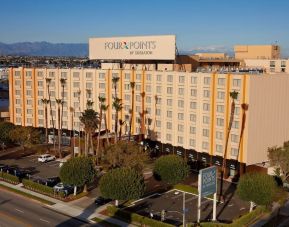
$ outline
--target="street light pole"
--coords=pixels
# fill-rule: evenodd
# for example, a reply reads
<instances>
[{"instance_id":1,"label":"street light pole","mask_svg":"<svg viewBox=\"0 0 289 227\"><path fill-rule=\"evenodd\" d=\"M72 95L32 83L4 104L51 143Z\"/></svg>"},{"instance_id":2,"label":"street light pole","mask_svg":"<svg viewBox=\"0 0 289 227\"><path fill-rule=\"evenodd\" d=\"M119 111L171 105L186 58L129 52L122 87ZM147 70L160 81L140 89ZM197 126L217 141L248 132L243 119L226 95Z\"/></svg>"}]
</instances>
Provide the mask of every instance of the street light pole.
<instances>
[{"instance_id":1,"label":"street light pole","mask_svg":"<svg viewBox=\"0 0 289 227\"><path fill-rule=\"evenodd\" d=\"M183 227L186 227L185 218L185 212L186 214L185 205L185 192L183 192Z\"/></svg>"}]
</instances>

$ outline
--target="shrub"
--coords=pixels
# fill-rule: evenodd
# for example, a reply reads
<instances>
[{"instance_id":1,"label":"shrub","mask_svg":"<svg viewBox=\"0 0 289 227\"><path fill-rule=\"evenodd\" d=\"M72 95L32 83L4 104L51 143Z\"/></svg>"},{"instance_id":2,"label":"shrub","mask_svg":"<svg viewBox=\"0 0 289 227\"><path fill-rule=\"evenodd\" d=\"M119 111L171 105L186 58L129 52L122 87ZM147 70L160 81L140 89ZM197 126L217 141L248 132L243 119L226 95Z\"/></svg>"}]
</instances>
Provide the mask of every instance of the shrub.
<instances>
[{"instance_id":1,"label":"shrub","mask_svg":"<svg viewBox=\"0 0 289 227\"><path fill-rule=\"evenodd\" d=\"M20 183L20 179L16 176L6 173L1 171L0 174L0 178L3 179L3 180L13 184L18 184Z\"/></svg>"}]
</instances>

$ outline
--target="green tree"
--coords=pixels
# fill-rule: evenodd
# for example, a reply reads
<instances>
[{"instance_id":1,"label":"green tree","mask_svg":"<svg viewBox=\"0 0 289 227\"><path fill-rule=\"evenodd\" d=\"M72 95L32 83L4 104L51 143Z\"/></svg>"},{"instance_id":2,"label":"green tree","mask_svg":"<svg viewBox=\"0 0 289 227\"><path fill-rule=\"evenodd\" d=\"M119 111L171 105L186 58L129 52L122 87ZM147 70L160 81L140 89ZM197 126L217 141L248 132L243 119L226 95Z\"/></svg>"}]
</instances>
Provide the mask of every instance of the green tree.
<instances>
[{"instance_id":1,"label":"green tree","mask_svg":"<svg viewBox=\"0 0 289 227\"><path fill-rule=\"evenodd\" d=\"M12 141L19 145L23 148L24 151L25 147L29 147L34 144L39 143L40 139L40 132L32 127L27 127L17 126L12 130L10 131L9 136Z\"/></svg>"},{"instance_id":2,"label":"green tree","mask_svg":"<svg viewBox=\"0 0 289 227\"><path fill-rule=\"evenodd\" d=\"M261 173L247 173L241 177L237 187L237 193L239 197L243 200L251 202L251 209L249 210L252 210L252 201L253 202L259 205L265 205L267 206L271 204L277 192L277 186L275 181L273 177L269 175Z\"/></svg>"},{"instance_id":3,"label":"green tree","mask_svg":"<svg viewBox=\"0 0 289 227\"><path fill-rule=\"evenodd\" d=\"M10 131L12 131L15 127L15 125L9 122L0 122L0 142L3 143L7 143L11 142L10 135Z\"/></svg>"},{"instance_id":4,"label":"green tree","mask_svg":"<svg viewBox=\"0 0 289 227\"><path fill-rule=\"evenodd\" d=\"M114 169L105 174L100 180L100 190L103 197L112 199L116 200L116 207L118 204L118 200L124 200L137 199L141 197L144 193L145 189L145 185L143 176L137 171L133 169L127 168L117 168L119 169Z\"/></svg>"},{"instance_id":5,"label":"green tree","mask_svg":"<svg viewBox=\"0 0 289 227\"><path fill-rule=\"evenodd\" d=\"M76 194L76 187L83 186L84 184L84 192L88 191L87 190L87 183L93 182L95 178L96 174L96 170L94 168L94 164L91 158L80 156L81 157L77 157L69 159L61 168L60 173L60 178L63 183L73 185L75 186L74 194Z\"/></svg>"},{"instance_id":6,"label":"green tree","mask_svg":"<svg viewBox=\"0 0 289 227\"><path fill-rule=\"evenodd\" d=\"M169 184L169 185L173 185L178 183L185 179L188 176L189 172L189 167L184 160L180 157L176 155L166 155L168 156L163 156L157 159L155 163L154 170L154 175L161 180Z\"/></svg>"},{"instance_id":7,"label":"green tree","mask_svg":"<svg viewBox=\"0 0 289 227\"><path fill-rule=\"evenodd\" d=\"M285 181L288 179L289 175L289 143L285 141L282 147L274 147L268 148L268 158L270 162L270 165L275 167L277 171L280 171L280 176L283 181Z\"/></svg>"},{"instance_id":8,"label":"green tree","mask_svg":"<svg viewBox=\"0 0 289 227\"><path fill-rule=\"evenodd\" d=\"M110 167L110 168L114 168L125 167L132 168L140 172L144 169L144 164L149 158L148 153L141 147L135 143L128 141L129 142L123 141L118 141L117 143L107 147L105 151L106 155L105 156L105 161L109 163Z\"/></svg>"}]
</instances>

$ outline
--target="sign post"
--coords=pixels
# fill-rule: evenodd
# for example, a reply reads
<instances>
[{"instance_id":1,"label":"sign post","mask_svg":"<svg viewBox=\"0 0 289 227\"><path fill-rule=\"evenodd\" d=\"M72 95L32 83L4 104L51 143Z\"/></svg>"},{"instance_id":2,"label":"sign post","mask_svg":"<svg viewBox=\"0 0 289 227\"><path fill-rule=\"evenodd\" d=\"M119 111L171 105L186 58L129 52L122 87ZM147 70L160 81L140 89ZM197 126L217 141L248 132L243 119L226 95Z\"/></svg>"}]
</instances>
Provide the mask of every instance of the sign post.
<instances>
[{"instance_id":1,"label":"sign post","mask_svg":"<svg viewBox=\"0 0 289 227\"><path fill-rule=\"evenodd\" d=\"M217 168L216 166L212 166L204 169L201 169L199 173L198 180L198 193L199 191L198 200L198 206L197 221L199 224L201 217L201 198L207 196L214 194L213 205L213 216L212 221L216 221L216 206L217 194L216 196L217 190Z\"/></svg>"}]
</instances>

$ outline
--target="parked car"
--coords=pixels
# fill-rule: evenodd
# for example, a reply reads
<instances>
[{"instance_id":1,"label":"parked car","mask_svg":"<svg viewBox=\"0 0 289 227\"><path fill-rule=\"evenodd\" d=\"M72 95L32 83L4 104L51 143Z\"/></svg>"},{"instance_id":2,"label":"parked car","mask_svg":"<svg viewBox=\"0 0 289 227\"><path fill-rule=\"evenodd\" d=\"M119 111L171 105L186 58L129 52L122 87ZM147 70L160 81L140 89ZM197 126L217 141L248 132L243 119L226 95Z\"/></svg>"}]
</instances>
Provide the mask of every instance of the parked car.
<instances>
[{"instance_id":1,"label":"parked car","mask_svg":"<svg viewBox=\"0 0 289 227\"><path fill-rule=\"evenodd\" d=\"M111 199L104 198L100 196L96 198L94 202L95 204L100 206L108 203L112 201Z\"/></svg>"},{"instance_id":2,"label":"parked car","mask_svg":"<svg viewBox=\"0 0 289 227\"><path fill-rule=\"evenodd\" d=\"M10 166L8 166L4 164L0 164L0 171L6 172L9 167Z\"/></svg>"},{"instance_id":3,"label":"parked car","mask_svg":"<svg viewBox=\"0 0 289 227\"><path fill-rule=\"evenodd\" d=\"M27 176L28 173L29 175L29 171L24 170L17 167L11 167L7 166L6 168L3 168L3 172L6 172L12 175L16 176L20 178L23 178Z\"/></svg>"},{"instance_id":4,"label":"parked car","mask_svg":"<svg viewBox=\"0 0 289 227\"><path fill-rule=\"evenodd\" d=\"M48 154L43 154L45 155L42 155L38 157L38 161L43 163L46 162L56 160L56 157L52 155Z\"/></svg>"},{"instance_id":5,"label":"parked car","mask_svg":"<svg viewBox=\"0 0 289 227\"><path fill-rule=\"evenodd\" d=\"M60 178L58 177L43 178L37 177L35 179L35 176L32 180L37 183L51 187L53 187L60 182Z\"/></svg>"},{"instance_id":6,"label":"parked car","mask_svg":"<svg viewBox=\"0 0 289 227\"><path fill-rule=\"evenodd\" d=\"M64 193L66 196L72 193L73 193L74 189L74 187L70 185L66 185L61 182L57 184L53 187L54 191L59 192L64 192Z\"/></svg>"}]
</instances>

